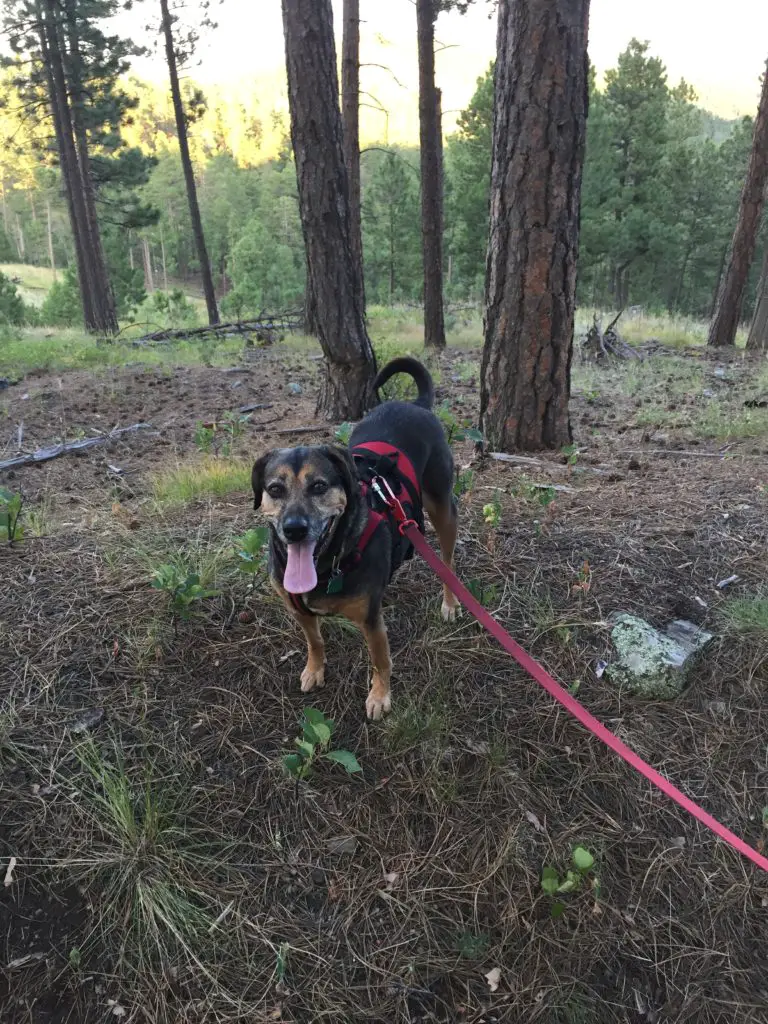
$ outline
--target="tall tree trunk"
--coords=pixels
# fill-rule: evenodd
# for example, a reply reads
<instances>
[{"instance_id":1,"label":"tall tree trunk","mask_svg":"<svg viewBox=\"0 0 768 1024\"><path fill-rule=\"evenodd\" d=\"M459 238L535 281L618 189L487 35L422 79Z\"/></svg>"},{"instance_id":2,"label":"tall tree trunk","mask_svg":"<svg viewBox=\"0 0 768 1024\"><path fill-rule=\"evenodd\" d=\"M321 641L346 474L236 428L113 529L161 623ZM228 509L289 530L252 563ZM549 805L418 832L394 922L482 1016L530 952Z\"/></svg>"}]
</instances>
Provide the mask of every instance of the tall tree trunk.
<instances>
[{"instance_id":1,"label":"tall tree trunk","mask_svg":"<svg viewBox=\"0 0 768 1024\"><path fill-rule=\"evenodd\" d=\"M437 14L436 0L416 0L419 77L419 100L422 236L424 283L424 341L427 348L441 349L445 347L445 337L442 286L442 240L443 228L442 189L440 179L441 153L441 127L439 121L439 103L435 84L434 27Z\"/></svg>"},{"instance_id":2,"label":"tall tree trunk","mask_svg":"<svg viewBox=\"0 0 768 1024\"><path fill-rule=\"evenodd\" d=\"M26 262L26 253L25 238L21 221L17 213L15 217L16 237L16 244L19 262L22 264Z\"/></svg>"},{"instance_id":3,"label":"tall tree trunk","mask_svg":"<svg viewBox=\"0 0 768 1024\"><path fill-rule=\"evenodd\" d=\"M46 198L47 241L48 254L50 266L54 276L54 281L56 278L56 267L52 226L52 215L50 198Z\"/></svg>"},{"instance_id":4,"label":"tall tree trunk","mask_svg":"<svg viewBox=\"0 0 768 1024\"><path fill-rule=\"evenodd\" d=\"M760 102L755 123L752 146L746 179L742 191L736 225L726 263L725 271L720 280L708 338L708 345L718 347L733 346L741 314L744 294L755 249L768 180L768 63L764 75Z\"/></svg>"},{"instance_id":5,"label":"tall tree trunk","mask_svg":"<svg viewBox=\"0 0 768 1024\"><path fill-rule=\"evenodd\" d=\"M300 213L307 257L309 283L316 302L318 337L326 358L326 374L318 402L318 412L331 419L358 419L373 402L371 387L375 371L375 356L365 327L361 268L352 251L348 179L344 159L331 0L282 0L292 141L297 174Z\"/></svg>"},{"instance_id":6,"label":"tall tree trunk","mask_svg":"<svg viewBox=\"0 0 768 1024\"><path fill-rule=\"evenodd\" d=\"M350 231L353 256L360 264L361 279L364 283L361 217L360 152L359 137L359 59L360 35L359 0L343 0L343 31L341 77L344 158L349 182Z\"/></svg>"},{"instance_id":7,"label":"tall tree trunk","mask_svg":"<svg viewBox=\"0 0 768 1024\"><path fill-rule=\"evenodd\" d=\"M569 406L579 230L579 211L588 93L587 39L589 0L499 0L485 329L481 392L481 425L490 443L501 450L558 448L571 441Z\"/></svg>"},{"instance_id":8,"label":"tall tree trunk","mask_svg":"<svg viewBox=\"0 0 768 1024\"><path fill-rule=\"evenodd\" d=\"M148 239L145 237L142 238L142 249L144 272L145 282L145 286L148 292L154 292L155 288L150 247Z\"/></svg>"},{"instance_id":9,"label":"tall tree trunk","mask_svg":"<svg viewBox=\"0 0 768 1024\"><path fill-rule=\"evenodd\" d=\"M753 351L768 351L768 247L763 261L756 303L746 345L747 349Z\"/></svg>"},{"instance_id":10,"label":"tall tree trunk","mask_svg":"<svg viewBox=\"0 0 768 1024\"><path fill-rule=\"evenodd\" d=\"M89 240L84 230L86 219L68 104L66 86L58 41L58 35L54 27L56 13L51 2L38 0L37 8L38 28L48 95L74 246L78 280L85 330L94 331L98 329L93 307L93 287Z\"/></svg>"},{"instance_id":11,"label":"tall tree trunk","mask_svg":"<svg viewBox=\"0 0 768 1024\"><path fill-rule=\"evenodd\" d=\"M86 106L89 100L83 85L78 26L77 0L66 0L65 10L68 51L61 36L58 41L59 51L67 56L71 116L86 220L83 231L88 233L93 291L93 307L98 331L105 334L117 334L119 330L115 299L107 269L98 220L86 125Z\"/></svg>"},{"instance_id":12,"label":"tall tree trunk","mask_svg":"<svg viewBox=\"0 0 768 1024\"><path fill-rule=\"evenodd\" d=\"M167 268L167 259L163 228L161 223L160 226L160 240L162 265L163 281L163 288L166 294L169 290Z\"/></svg>"},{"instance_id":13,"label":"tall tree trunk","mask_svg":"<svg viewBox=\"0 0 768 1024\"><path fill-rule=\"evenodd\" d=\"M169 9L168 0L160 0L165 47L178 140L193 233L200 269L208 316L209 324L219 324L219 316L210 264L205 242L192 163L188 144L187 123L183 108L173 36L173 27Z\"/></svg>"}]
</instances>

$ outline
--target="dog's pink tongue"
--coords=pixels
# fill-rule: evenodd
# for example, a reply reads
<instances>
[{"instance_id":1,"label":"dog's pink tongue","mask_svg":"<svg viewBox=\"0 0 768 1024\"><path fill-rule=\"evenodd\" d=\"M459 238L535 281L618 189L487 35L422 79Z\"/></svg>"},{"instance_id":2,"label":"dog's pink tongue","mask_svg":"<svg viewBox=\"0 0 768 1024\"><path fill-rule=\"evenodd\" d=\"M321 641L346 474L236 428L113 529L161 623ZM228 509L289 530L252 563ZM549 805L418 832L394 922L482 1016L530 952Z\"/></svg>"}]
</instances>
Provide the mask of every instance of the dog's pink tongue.
<instances>
[{"instance_id":1,"label":"dog's pink tongue","mask_svg":"<svg viewBox=\"0 0 768 1024\"><path fill-rule=\"evenodd\" d=\"M286 591L295 594L302 594L310 592L317 586L318 580L313 557L315 542L311 540L306 540L299 543L292 543L287 545L287 562L283 582Z\"/></svg>"}]
</instances>

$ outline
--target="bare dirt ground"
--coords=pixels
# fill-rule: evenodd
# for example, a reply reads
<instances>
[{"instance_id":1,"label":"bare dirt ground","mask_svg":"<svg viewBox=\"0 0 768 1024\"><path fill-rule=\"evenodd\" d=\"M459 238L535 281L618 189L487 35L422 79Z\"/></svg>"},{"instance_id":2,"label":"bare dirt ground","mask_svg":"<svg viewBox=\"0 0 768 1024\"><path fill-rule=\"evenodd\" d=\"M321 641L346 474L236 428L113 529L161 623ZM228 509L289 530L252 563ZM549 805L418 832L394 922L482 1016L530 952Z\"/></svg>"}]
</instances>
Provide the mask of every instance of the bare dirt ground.
<instances>
[{"instance_id":1,"label":"bare dirt ground","mask_svg":"<svg viewBox=\"0 0 768 1024\"><path fill-rule=\"evenodd\" d=\"M0 1018L9 1024L89 1024L96 1021L185 1022L545 1022L554 1024L768 1022L765 958L768 878L705 831L572 722L468 618L449 626L439 620L439 588L424 564L409 562L391 587L386 612L396 669L393 713L384 724L366 724L363 711L368 667L360 637L342 624L327 623L329 685L308 698L298 692L303 643L266 586L236 571L232 539L256 523L247 488L173 503L160 486L179 465L210 465L194 444L196 425L248 404L260 403L231 456L248 460L268 447L333 437L333 427L314 420L317 361L289 349L274 349L237 368L144 369L31 376L0 394L2 442L10 455L21 422L25 449L141 421L154 428L84 454L0 475L0 485L23 491L28 515L26 539L0 551L0 966ZM763 593L768 575L768 427L763 431L759 365L718 364L699 354L655 358L653 367L580 370L573 400L575 449L520 467L478 458L468 442L454 445L465 476L458 571L479 590L498 619L607 725L725 824L761 849L767 836L768 638L729 610ZM607 615L617 609L635 612L658 626L683 615L718 634L683 696L674 702L644 702L616 690L594 667L610 650ZM337 744L357 753L362 777L327 764L297 785L280 768L308 705L335 719ZM153 569L170 560L194 569L218 591L189 621L172 625L165 595L149 586ZM458 419L477 417L476 353L451 351L442 361L440 393ZM567 871L575 845L589 849L597 862L580 887L556 900L540 888L543 867ZM498 501L499 524L485 523L482 508ZM276 433L316 425L315 434Z\"/></svg>"}]
</instances>

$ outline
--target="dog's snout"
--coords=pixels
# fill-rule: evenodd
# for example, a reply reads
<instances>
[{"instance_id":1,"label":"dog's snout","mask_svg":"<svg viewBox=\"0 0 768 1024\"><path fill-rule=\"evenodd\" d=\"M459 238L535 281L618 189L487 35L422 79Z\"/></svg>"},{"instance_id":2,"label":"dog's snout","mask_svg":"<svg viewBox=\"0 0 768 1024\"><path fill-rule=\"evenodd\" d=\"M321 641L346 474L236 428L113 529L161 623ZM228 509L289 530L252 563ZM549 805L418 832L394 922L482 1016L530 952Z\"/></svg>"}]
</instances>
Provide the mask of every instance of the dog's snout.
<instances>
[{"instance_id":1,"label":"dog's snout","mask_svg":"<svg viewBox=\"0 0 768 1024\"><path fill-rule=\"evenodd\" d=\"M309 530L309 519L304 514L292 513L285 517L282 524L282 531L287 541L292 543L302 541L308 536Z\"/></svg>"}]
</instances>

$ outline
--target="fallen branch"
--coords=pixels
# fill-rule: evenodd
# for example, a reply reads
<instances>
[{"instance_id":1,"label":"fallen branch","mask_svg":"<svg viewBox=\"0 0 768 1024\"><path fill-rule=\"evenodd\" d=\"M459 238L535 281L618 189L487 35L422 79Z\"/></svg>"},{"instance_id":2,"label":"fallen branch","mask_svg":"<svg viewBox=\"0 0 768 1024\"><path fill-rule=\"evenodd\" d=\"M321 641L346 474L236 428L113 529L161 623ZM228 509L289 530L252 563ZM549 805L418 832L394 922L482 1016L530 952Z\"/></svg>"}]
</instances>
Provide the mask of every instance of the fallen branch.
<instances>
[{"instance_id":1,"label":"fallen branch","mask_svg":"<svg viewBox=\"0 0 768 1024\"><path fill-rule=\"evenodd\" d=\"M105 435L68 442L61 443L47 448L40 449L30 454L22 455L0 462L0 471L27 465L45 462L73 452L85 450L105 444L126 434L135 433L141 430L152 429L151 425L146 423L138 423L128 427L118 428Z\"/></svg>"},{"instance_id":2,"label":"fallen branch","mask_svg":"<svg viewBox=\"0 0 768 1024\"><path fill-rule=\"evenodd\" d=\"M317 425L315 426L288 428L281 429L274 432L277 435L288 435L293 434L297 435L324 432L327 433L330 428L324 425Z\"/></svg>"},{"instance_id":3,"label":"fallen branch","mask_svg":"<svg viewBox=\"0 0 768 1024\"><path fill-rule=\"evenodd\" d=\"M499 461L522 465L539 466L545 465L542 460L532 457L521 456L498 452L491 452L487 454L493 459Z\"/></svg>"},{"instance_id":4,"label":"fallen branch","mask_svg":"<svg viewBox=\"0 0 768 1024\"><path fill-rule=\"evenodd\" d=\"M300 310L271 314L263 313L255 318L203 326L172 329L162 329L135 339L131 342L134 347L142 347L150 345L166 344L172 341L234 334L249 337L254 334L267 345L287 332L298 332L303 330L303 314Z\"/></svg>"}]
</instances>

